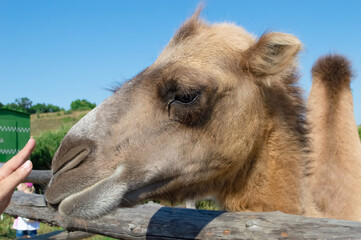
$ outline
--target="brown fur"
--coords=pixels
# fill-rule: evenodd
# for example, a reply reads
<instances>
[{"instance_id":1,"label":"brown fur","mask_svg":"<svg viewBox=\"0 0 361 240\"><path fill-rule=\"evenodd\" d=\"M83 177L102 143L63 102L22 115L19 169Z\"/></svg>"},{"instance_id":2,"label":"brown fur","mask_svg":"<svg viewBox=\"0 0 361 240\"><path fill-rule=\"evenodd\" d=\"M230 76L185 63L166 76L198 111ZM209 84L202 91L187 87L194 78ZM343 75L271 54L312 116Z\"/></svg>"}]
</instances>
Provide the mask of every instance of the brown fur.
<instances>
[{"instance_id":1,"label":"brown fur","mask_svg":"<svg viewBox=\"0 0 361 240\"><path fill-rule=\"evenodd\" d=\"M317 61L312 69L312 73L314 81L322 81L326 86L330 99L333 99L334 97L338 97L338 92L339 94L341 88L349 87L350 82L352 77L351 66L350 62L344 57L340 55L328 55L321 58Z\"/></svg>"},{"instance_id":2,"label":"brown fur","mask_svg":"<svg viewBox=\"0 0 361 240\"><path fill-rule=\"evenodd\" d=\"M93 218L107 213L116 207L132 205L148 198L157 198L175 202L186 198L212 194L216 196L225 209L232 211L282 211L288 213L320 216L315 209L310 189L318 186L310 182L310 147L308 142L304 103L298 86L297 55L301 48L301 42L292 35L281 33L267 33L257 40L243 29L232 24L217 24L209 25L199 20L197 11L180 29L154 63L121 88L72 128L64 139L54 158L53 169L54 176L46 193L48 203L58 207L62 214L86 218ZM350 218L347 214L341 216L336 213L332 217ZM316 72L324 72L323 68Z\"/></svg>"}]
</instances>

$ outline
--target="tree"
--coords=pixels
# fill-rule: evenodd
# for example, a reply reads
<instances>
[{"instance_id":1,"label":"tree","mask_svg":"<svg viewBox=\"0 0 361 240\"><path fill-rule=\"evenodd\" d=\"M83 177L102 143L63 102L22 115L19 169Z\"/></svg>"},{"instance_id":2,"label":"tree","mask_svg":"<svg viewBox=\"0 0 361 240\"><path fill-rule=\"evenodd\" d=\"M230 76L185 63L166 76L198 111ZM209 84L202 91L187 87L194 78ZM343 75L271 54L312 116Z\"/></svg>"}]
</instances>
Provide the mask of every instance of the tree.
<instances>
[{"instance_id":1,"label":"tree","mask_svg":"<svg viewBox=\"0 0 361 240\"><path fill-rule=\"evenodd\" d=\"M32 101L29 99L25 97L21 98L19 98L15 99L15 102L4 105L2 107L9 109L23 112L30 113L30 109L32 106Z\"/></svg>"},{"instance_id":2,"label":"tree","mask_svg":"<svg viewBox=\"0 0 361 240\"><path fill-rule=\"evenodd\" d=\"M43 103L41 104L39 103L31 107L30 112L31 113L42 113L55 112L64 111L64 109L57 106L51 104L47 104Z\"/></svg>"},{"instance_id":3,"label":"tree","mask_svg":"<svg viewBox=\"0 0 361 240\"><path fill-rule=\"evenodd\" d=\"M4 104L4 108L5 108L18 111L24 111L15 103L9 103L5 105Z\"/></svg>"},{"instance_id":4,"label":"tree","mask_svg":"<svg viewBox=\"0 0 361 240\"><path fill-rule=\"evenodd\" d=\"M15 99L15 102L20 110L24 112L29 112L30 109L32 105L32 101L28 98L26 97L22 97L24 98L19 98Z\"/></svg>"},{"instance_id":5,"label":"tree","mask_svg":"<svg viewBox=\"0 0 361 240\"><path fill-rule=\"evenodd\" d=\"M76 100L71 102L71 110L90 110L96 107L96 105L95 103L91 103L88 101L84 99L80 100L82 99L78 99Z\"/></svg>"},{"instance_id":6,"label":"tree","mask_svg":"<svg viewBox=\"0 0 361 240\"><path fill-rule=\"evenodd\" d=\"M22 97L24 98L19 98L15 99L15 102L4 105L0 103L0 107L1 107L13 110L25 112L30 114L37 113L42 113L53 112L64 111L64 109L57 106L51 104L39 103L35 105L32 105L32 101L28 98L26 97Z\"/></svg>"},{"instance_id":7,"label":"tree","mask_svg":"<svg viewBox=\"0 0 361 240\"><path fill-rule=\"evenodd\" d=\"M0 108L2 108L4 106L0 101Z\"/></svg>"}]
</instances>

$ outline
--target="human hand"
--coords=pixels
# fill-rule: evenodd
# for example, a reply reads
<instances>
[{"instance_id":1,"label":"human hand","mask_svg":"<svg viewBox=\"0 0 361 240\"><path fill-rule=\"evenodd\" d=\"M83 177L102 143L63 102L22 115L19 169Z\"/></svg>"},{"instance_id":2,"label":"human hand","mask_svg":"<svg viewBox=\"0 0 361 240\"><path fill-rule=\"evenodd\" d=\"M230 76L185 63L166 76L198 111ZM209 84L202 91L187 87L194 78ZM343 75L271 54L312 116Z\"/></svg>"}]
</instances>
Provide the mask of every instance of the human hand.
<instances>
[{"instance_id":1,"label":"human hand","mask_svg":"<svg viewBox=\"0 0 361 240\"><path fill-rule=\"evenodd\" d=\"M29 175L32 169L32 163L29 159L31 154L35 147L35 140L31 138L22 150L11 159L4 164L0 169L0 215L8 205L10 201L15 188Z\"/></svg>"}]
</instances>

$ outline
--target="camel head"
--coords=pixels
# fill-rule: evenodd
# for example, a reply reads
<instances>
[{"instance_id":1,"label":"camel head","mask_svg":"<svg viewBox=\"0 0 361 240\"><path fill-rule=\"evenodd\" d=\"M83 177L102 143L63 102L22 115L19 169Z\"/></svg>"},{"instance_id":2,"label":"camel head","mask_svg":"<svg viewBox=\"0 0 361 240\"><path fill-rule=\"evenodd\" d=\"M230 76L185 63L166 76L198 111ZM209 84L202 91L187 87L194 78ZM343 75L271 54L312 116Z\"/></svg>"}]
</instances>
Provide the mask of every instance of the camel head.
<instances>
[{"instance_id":1,"label":"camel head","mask_svg":"<svg viewBox=\"0 0 361 240\"><path fill-rule=\"evenodd\" d=\"M294 75L296 56L301 46L298 39L291 35L282 33L268 33L257 39L240 27L230 24L216 24L210 25L199 19L199 10L183 24L154 63L118 89L107 99L83 118L68 132L54 157L52 166L53 176L46 193L46 198L49 204L57 208L61 214L84 218L93 218L101 216L118 207L132 206L147 199L162 199L174 202L204 194L218 194L220 190L226 188L246 171L246 163L257 155L273 113L266 107L274 91L269 91L274 85L279 90L278 95L282 94L286 84L281 80L286 76Z\"/></svg>"}]
</instances>

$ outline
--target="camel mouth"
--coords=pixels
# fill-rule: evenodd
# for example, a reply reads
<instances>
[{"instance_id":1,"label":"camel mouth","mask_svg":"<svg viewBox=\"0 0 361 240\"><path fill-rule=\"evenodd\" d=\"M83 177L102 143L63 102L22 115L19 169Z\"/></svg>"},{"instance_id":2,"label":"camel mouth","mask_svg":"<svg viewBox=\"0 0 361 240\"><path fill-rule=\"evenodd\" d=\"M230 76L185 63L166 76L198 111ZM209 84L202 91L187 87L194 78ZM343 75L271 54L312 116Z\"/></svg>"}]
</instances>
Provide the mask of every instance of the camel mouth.
<instances>
[{"instance_id":1,"label":"camel mouth","mask_svg":"<svg viewBox=\"0 0 361 240\"><path fill-rule=\"evenodd\" d=\"M71 216L84 219L95 219L105 215L117 208L126 208L133 207L145 200L150 199L155 196L159 196L161 191L171 181L170 177L169 179L160 180L136 187L129 188L129 184L123 183L121 186L109 191L110 187L103 187L100 189L95 189L103 183L107 184L106 182L111 183L106 180L102 180L86 188L79 192L70 195L61 200L57 203L48 203L48 206L61 214L65 216ZM103 191L100 198L104 199L102 194L108 196L101 202L97 202L87 194L92 191L99 193ZM91 206L95 209L84 208L84 206ZM159 193L154 196L154 191Z\"/></svg>"},{"instance_id":2,"label":"camel mouth","mask_svg":"<svg viewBox=\"0 0 361 240\"><path fill-rule=\"evenodd\" d=\"M150 177L146 182L139 180L141 179L131 181L127 180L123 181L119 179L127 179L126 167L123 165L119 165L113 174L107 177L75 191L71 189L65 193L57 194L54 187L50 186L46 195L47 205L64 216L71 216L86 219L93 218L97 218L107 214L117 208L133 207L145 200L150 199L156 199L164 193L169 185L176 177L174 176L160 176L158 175ZM53 177L55 182L58 175L81 163L88 154L88 151L84 150L73 156L72 161L62 167Z\"/></svg>"},{"instance_id":3,"label":"camel mouth","mask_svg":"<svg viewBox=\"0 0 361 240\"><path fill-rule=\"evenodd\" d=\"M90 152L91 152L90 149L84 149L84 148L80 151L76 151L78 152L74 153L68 157L66 162L61 166L57 169L54 171L53 169L53 175L50 180L47 190L45 192L46 200L48 204L50 204L51 209L52 208L57 209L56 205L60 204L62 200L63 200L67 197L66 193L65 196L61 194L60 195L54 192L54 185L58 177L59 178L64 173L79 166L81 164L86 160ZM58 156L54 157L58 159Z\"/></svg>"},{"instance_id":4,"label":"camel mouth","mask_svg":"<svg viewBox=\"0 0 361 240\"><path fill-rule=\"evenodd\" d=\"M152 197L161 195L162 189L166 186L171 182L173 178L165 178L167 179L152 181L152 182L145 185L141 186L140 187L131 189L124 194L118 207L121 208L129 207L133 207L140 202L149 199L153 198Z\"/></svg>"}]
</instances>

